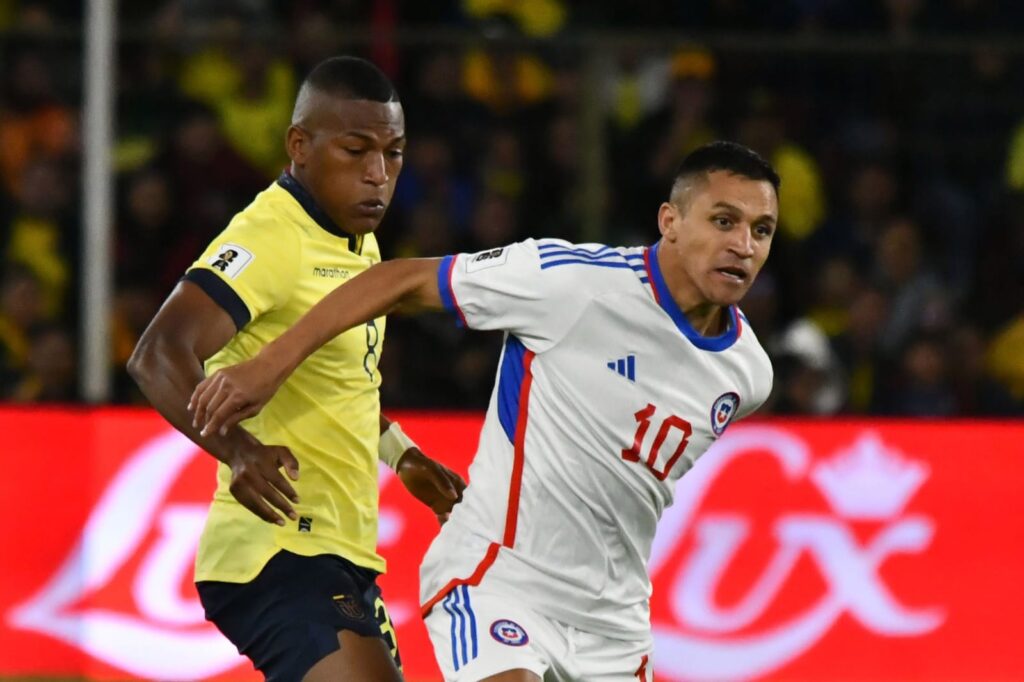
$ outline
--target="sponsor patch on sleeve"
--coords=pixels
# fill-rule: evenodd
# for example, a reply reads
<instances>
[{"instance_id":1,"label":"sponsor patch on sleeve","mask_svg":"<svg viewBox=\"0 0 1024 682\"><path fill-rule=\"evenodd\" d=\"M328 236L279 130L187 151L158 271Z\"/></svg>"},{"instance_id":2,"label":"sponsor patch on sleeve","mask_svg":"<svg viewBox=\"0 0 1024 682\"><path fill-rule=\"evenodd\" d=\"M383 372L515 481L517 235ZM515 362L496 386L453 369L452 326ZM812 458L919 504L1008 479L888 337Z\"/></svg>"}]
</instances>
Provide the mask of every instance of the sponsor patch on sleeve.
<instances>
[{"instance_id":1,"label":"sponsor patch on sleeve","mask_svg":"<svg viewBox=\"0 0 1024 682\"><path fill-rule=\"evenodd\" d=\"M502 247L483 251L472 255L466 260L466 273L472 273L481 270L498 266L503 265L507 262L508 252L506 248Z\"/></svg>"},{"instance_id":2,"label":"sponsor patch on sleeve","mask_svg":"<svg viewBox=\"0 0 1024 682\"><path fill-rule=\"evenodd\" d=\"M212 268L221 272L231 279L235 279L254 259L254 254L242 247L232 243L226 243L217 248L216 254L209 258L207 262Z\"/></svg>"}]
</instances>

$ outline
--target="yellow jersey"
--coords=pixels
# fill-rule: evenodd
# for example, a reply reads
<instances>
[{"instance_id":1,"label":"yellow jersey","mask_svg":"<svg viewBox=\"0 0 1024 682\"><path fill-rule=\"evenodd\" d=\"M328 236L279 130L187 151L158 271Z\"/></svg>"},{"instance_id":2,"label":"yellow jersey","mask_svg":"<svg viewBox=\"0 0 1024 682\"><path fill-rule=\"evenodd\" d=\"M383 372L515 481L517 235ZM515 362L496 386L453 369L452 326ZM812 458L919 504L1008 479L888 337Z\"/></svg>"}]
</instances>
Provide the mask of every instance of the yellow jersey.
<instances>
[{"instance_id":1,"label":"yellow jersey","mask_svg":"<svg viewBox=\"0 0 1024 682\"><path fill-rule=\"evenodd\" d=\"M300 365L259 415L241 423L262 444L287 446L300 463L299 480L293 484L301 502L294 507L299 519L280 526L264 522L237 502L228 490L232 474L227 464L219 463L216 490L197 553L195 579L240 583L251 581L280 549L307 556L328 553L342 556L356 564L382 573L386 563L376 552L378 516L379 373L377 369L386 322L383 317L336 337ZM381 260L375 236L354 237L341 232L288 172L237 215L186 273L185 279L198 285L232 316L238 333L204 365L207 374L250 358L289 327L334 288Z\"/></svg>"}]
</instances>

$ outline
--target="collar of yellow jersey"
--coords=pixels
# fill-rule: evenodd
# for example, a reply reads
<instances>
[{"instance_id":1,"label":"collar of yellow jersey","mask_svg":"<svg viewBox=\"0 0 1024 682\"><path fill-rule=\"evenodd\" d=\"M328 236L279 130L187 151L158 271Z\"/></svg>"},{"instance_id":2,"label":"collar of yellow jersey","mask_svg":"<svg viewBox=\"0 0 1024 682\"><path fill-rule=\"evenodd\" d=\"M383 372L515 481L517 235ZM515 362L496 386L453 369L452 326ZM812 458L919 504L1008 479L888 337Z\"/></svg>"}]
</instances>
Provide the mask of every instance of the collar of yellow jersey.
<instances>
[{"instance_id":1,"label":"collar of yellow jersey","mask_svg":"<svg viewBox=\"0 0 1024 682\"><path fill-rule=\"evenodd\" d=\"M340 229L327 214L315 201L312 196L286 168L277 179L277 184L290 193L314 222L329 233L347 240L349 250L354 253L361 253L363 242L362 236L352 235Z\"/></svg>"}]
</instances>

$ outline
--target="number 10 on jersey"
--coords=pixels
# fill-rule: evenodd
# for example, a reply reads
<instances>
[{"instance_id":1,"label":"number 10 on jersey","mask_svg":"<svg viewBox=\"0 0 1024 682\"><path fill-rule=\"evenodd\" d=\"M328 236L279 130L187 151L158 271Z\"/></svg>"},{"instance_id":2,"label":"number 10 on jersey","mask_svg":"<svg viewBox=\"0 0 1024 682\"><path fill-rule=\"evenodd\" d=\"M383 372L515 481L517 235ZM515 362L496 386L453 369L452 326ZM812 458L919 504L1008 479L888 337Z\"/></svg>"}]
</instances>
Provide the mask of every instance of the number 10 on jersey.
<instances>
[{"instance_id":1,"label":"number 10 on jersey","mask_svg":"<svg viewBox=\"0 0 1024 682\"><path fill-rule=\"evenodd\" d=\"M692 434L692 427L689 422L675 415L668 415L661 423L645 461L645 465L654 475L659 480L666 480L672 468L689 444L689 438ZM630 462L641 462L641 450L656 410L655 405L649 404L633 415L637 423L637 428L631 448L623 449L621 453L623 459ZM661 449L669 434L674 429L678 429L681 434L681 439L673 452L659 471L657 464Z\"/></svg>"}]
</instances>

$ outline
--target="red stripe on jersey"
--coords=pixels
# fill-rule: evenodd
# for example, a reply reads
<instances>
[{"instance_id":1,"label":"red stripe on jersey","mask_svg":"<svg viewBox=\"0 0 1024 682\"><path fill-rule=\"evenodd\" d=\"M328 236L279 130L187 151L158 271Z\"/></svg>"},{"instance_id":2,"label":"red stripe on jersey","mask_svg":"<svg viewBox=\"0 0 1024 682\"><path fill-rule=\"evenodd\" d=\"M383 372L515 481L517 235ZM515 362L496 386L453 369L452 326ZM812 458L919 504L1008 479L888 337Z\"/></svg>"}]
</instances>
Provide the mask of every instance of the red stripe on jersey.
<instances>
[{"instance_id":1,"label":"red stripe on jersey","mask_svg":"<svg viewBox=\"0 0 1024 682\"><path fill-rule=\"evenodd\" d=\"M736 314L735 316L737 328L737 341L742 334L743 328L742 317L739 312L739 310L736 310Z\"/></svg>"},{"instance_id":2,"label":"red stripe on jersey","mask_svg":"<svg viewBox=\"0 0 1024 682\"><path fill-rule=\"evenodd\" d=\"M660 304L660 300L652 271L650 261L650 256L651 252L650 248L645 248L643 256L644 256L644 263L649 285L653 294L655 301Z\"/></svg>"},{"instance_id":3,"label":"red stripe on jersey","mask_svg":"<svg viewBox=\"0 0 1024 682\"><path fill-rule=\"evenodd\" d=\"M514 441L514 457L503 545L510 548L514 545L517 525L520 495L525 454L525 437L528 414L528 406L532 377L531 367L535 353L527 350L523 358L523 379L519 399L519 410Z\"/></svg>"},{"instance_id":4,"label":"red stripe on jersey","mask_svg":"<svg viewBox=\"0 0 1024 682\"><path fill-rule=\"evenodd\" d=\"M448 290L451 296L452 302L464 327L469 328L464 314L458 302L454 289L452 285L452 281L455 265L458 259L457 255L451 259L447 275Z\"/></svg>"},{"instance_id":5,"label":"red stripe on jersey","mask_svg":"<svg viewBox=\"0 0 1024 682\"><path fill-rule=\"evenodd\" d=\"M523 357L523 379L520 391L519 409L514 440L514 456L503 539L502 543L491 542L485 555L472 574L467 578L453 578L421 607L421 615L425 618L436 603L442 599L453 589L459 585L477 586L486 572L495 561L498 551L502 546L511 548L515 541L525 455L525 439L529 397L532 381L532 362L535 356L534 351L526 351Z\"/></svg>"}]
</instances>

